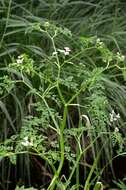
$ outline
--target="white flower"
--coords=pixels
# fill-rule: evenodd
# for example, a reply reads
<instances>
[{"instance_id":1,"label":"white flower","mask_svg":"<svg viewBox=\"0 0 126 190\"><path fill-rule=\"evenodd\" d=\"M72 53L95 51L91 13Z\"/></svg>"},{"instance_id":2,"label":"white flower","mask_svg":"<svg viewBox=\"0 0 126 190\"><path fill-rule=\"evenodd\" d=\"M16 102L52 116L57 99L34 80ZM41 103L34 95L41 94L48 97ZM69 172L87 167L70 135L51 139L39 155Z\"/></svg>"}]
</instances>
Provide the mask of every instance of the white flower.
<instances>
[{"instance_id":1,"label":"white flower","mask_svg":"<svg viewBox=\"0 0 126 190\"><path fill-rule=\"evenodd\" d=\"M69 55L69 52L65 51L64 54L65 55Z\"/></svg>"},{"instance_id":2,"label":"white flower","mask_svg":"<svg viewBox=\"0 0 126 190\"><path fill-rule=\"evenodd\" d=\"M25 56L21 55L17 57L19 58L15 61L19 64L22 64L24 59L24 57Z\"/></svg>"},{"instance_id":3,"label":"white flower","mask_svg":"<svg viewBox=\"0 0 126 190\"><path fill-rule=\"evenodd\" d=\"M25 140L20 143L24 146L33 146L33 142L28 140L28 137L27 136L22 139Z\"/></svg>"},{"instance_id":4,"label":"white flower","mask_svg":"<svg viewBox=\"0 0 126 190\"><path fill-rule=\"evenodd\" d=\"M119 132L119 130L117 126L114 131L115 132Z\"/></svg>"},{"instance_id":5,"label":"white flower","mask_svg":"<svg viewBox=\"0 0 126 190\"><path fill-rule=\"evenodd\" d=\"M119 118L120 120L120 114L118 113L117 115L113 109L112 112L108 115L110 115L110 122L117 121Z\"/></svg>"},{"instance_id":6,"label":"white flower","mask_svg":"<svg viewBox=\"0 0 126 190\"><path fill-rule=\"evenodd\" d=\"M125 56L123 55L119 52L117 52L117 59L120 61L124 61L125 60Z\"/></svg>"},{"instance_id":7,"label":"white flower","mask_svg":"<svg viewBox=\"0 0 126 190\"><path fill-rule=\"evenodd\" d=\"M120 115L119 112L116 116L116 118L120 119Z\"/></svg>"},{"instance_id":8,"label":"white flower","mask_svg":"<svg viewBox=\"0 0 126 190\"><path fill-rule=\"evenodd\" d=\"M50 23L49 22L45 22L44 25L45 27L49 27L50 25Z\"/></svg>"},{"instance_id":9,"label":"white flower","mask_svg":"<svg viewBox=\"0 0 126 190\"><path fill-rule=\"evenodd\" d=\"M23 59L18 59L16 60L18 64L22 64L23 63Z\"/></svg>"},{"instance_id":10,"label":"white flower","mask_svg":"<svg viewBox=\"0 0 126 190\"><path fill-rule=\"evenodd\" d=\"M58 52L56 51L52 53L53 56L57 55Z\"/></svg>"},{"instance_id":11,"label":"white flower","mask_svg":"<svg viewBox=\"0 0 126 190\"><path fill-rule=\"evenodd\" d=\"M18 55L18 59L20 59L24 58L24 55L20 55L19 57Z\"/></svg>"},{"instance_id":12,"label":"white flower","mask_svg":"<svg viewBox=\"0 0 126 190\"><path fill-rule=\"evenodd\" d=\"M71 49L68 47L64 47L64 50L67 52L71 52Z\"/></svg>"},{"instance_id":13,"label":"white flower","mask_svg":"<svg viewBox=\"0 0 126 190\"><path fill-rule=\"evenodd\" d=\"M65 55L69 55L71 51L72 50L68 47L64 47L65 53Z\"/></svg>"},{"instance_id":14,"label":"white flower","mask_svg":"<svg viewBox=\"0 0 126 190\"><path fill-rule=\"evenodd\" d=\"M100 42L100 38L97 38L96 42L99 43Z\"/></svg>"},{"instance_id":15,"label":"white flower","mask_svg":"<svg viewBox=\"0 0 126 190\"><path fill-rule=\"evenodd\" d=\"M103 42L99 39L101 38L97 38L96 43L101 46L103 45Z\"/></svg>"},{"instance_id":16,"label":"white flower","mask_svg":"<svg viewBox=\"0 0 126 190\"><path fill-rule=\"evenodd\" d=\"M58 49L59 52L64 54L65 55L69 55L71 51L72 50L68 47L64 47L63 51L62 49Z\"/></svg>"}]
</instances>

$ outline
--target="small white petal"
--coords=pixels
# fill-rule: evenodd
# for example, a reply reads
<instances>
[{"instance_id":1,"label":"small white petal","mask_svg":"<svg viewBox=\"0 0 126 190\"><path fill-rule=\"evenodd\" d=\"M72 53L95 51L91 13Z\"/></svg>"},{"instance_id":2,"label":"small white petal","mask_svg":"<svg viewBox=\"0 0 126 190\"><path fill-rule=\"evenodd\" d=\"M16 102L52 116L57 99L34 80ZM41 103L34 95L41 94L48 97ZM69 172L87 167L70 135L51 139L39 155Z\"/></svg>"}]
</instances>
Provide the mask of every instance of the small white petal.
<instances>
[{"instance_id":1,"label":"small white petal","mask_svg":"<svg viewBox=\"0 0 126 190\"><path fill-rule=\"evenodd\" d=\"M25 141L20 143L24 146L33 146L33 143L28 141Z\"/></svg>"},{"instance_id":2,"label":"small white petal","mask_svg":"<svg viewBox=\"0 0 126 190\"><path fill-rule=\"evenodd\" d=\"M119 129L116 127L114 131L117 132L119 132Z\"/></svg>"},{"instance_id":3,"label":"small white petal","mask_svg":"<svg viewBox=\"0 0 126 190\"><path fill-rule=\"evenodd\" d=\"M95 42L99 43L100 42L100 38L97 38L97 41Z\"/></svg>"},{"instance_id":4,"label":"small white petal","mask_svg":"<svg viewBox=\"0 0 126 190\"><path fill-rule=\"evenodd\" d=\"M23 58L23 55L19 55L21 56L18 56L18 60L19 59Z\"/></svg>"},{"instance_id":5,"label":"small white petal","mask_svg":"<svg viewBox=\"0 0 126 190\"><path fill-rule=\"evenodd\" d=\"M113 120L114 119L110 118L110 122L113 122Z\"/></svg>"},{"instance_id":6,"label":"small white petal","mask_svg":"<svg viewBox=\"0 0 126 190\"><path fill-rule=\"evenodd\" d=\"M116 116L115 118L113 118L114 121L118 121L117 120Z\"/></svg>"},{"instance_id":7,"label":"small white petal","mask_svg":"<svg viewBox=\"0 0 126 190\"><path fill-rule=\"evenodd\" d=\"M64 52L64 55L69 55L69 52L65 51L67 52Z\"/></svg>"},{"instance_id":8,"label":"small white petal","mask_svg":"<svg viewBox=\"0 0 126 190\"><path fill-rule=\"evenodd\" d=\"M115 112L116 111L112 110L112 114L115 114Z\"/></svg>"},{"instance_id":9,"label":"small white petal","mask_svg":"<svg viewBox=\"0 0 126 190\"><path fill-rule=\"evenodd\" d=\"M55 55L59 52L53 52L52 55Z\"/></svg>"},{"instance_id":10,"label":"small white petal","mask_svg":"<svg viewBox=\"0 0 126 190\"><path fill-rule=\"evenodd\" d=\"M23 63L23 59L17 59L17 63L19 64Z\"/></svg>"},{"instance_id":11,"label":"small white petal","mask_svg":"<svg viewBox=\"0 0 126 190\"><path fill-rule=\"evenodd\" d=\"M120 114L118 113L116 116L116 118L120 119L118 118L120 118Z\"/></svg>"},{"instance_id":12,"label":"small white petal","mask_svg":"<svg viewBox=\"0 0 126 190\"><path fill-rule=\"evenodd\" d=\"M65 51L70 52L72 50L68 47L64 47Z\"/></svg>"}]
</instances>

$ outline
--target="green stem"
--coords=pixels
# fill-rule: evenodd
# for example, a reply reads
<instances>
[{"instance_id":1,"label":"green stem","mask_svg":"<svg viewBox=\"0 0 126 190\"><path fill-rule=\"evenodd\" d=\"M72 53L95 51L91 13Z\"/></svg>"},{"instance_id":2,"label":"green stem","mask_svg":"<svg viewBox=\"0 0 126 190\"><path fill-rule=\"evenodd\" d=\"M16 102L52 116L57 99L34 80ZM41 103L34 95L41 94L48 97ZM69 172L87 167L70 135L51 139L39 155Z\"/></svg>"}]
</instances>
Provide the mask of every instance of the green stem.
<instances>
[{"instance_id":1,"label":"green stem","mask_svg":"<svg viewBox=\"0 0 126 190\"><path fill-rule=\"evenodd\" d=\"M102 151L106 143L104 144L103 145L98 154L96 158L97 159L95 159L90 171L85 184L84 186L84 190L90 190L90 181L93 173L97 165L97 163L100 157Z\"/></svg>"},{"instance_id":2,"label":"green stem","mask_svg":"<svg viewBox=\"0 0 126 190\"><path fill-rule=\"evenodd\" d=\"M75 171L78 166L80 160L83 155L90 149L100 136L100 133L86 148L81 152L80 153L77 158L76 161L76 162L73 167L68 179L65 184L65 186L64 184L65 188L66 190L72 178L72 176L73 176Z\"/></svg>"},{"instance_id":3,"label":"green stem","mask_svg":"<svg viewBox=\"0 0 126 190\"><path fill-rule=\"evenodd\" d=\"M78 91L77 93L73 95L71 99L69 100L67 104L68 104L68 105L72 103L75 98L77 98L77 97L81 92L82 91L86 89L88 84L89 83L85 83Z\"/></svg>"},{"instance_id":4,"label":"green stem","mask_svg":"<svg viewBox=\"0 0 126 190\"><path fill-rule=\"evenodd\" d=\"M63 116L63 120L61 124L60 131L60 147L61 155L60 160L61 160L58 168L57 171L56 171L54 176L47 190L53 190L55 188L56 182L59 177L61 171L64 163L64 135L63 134L66 123L67 115L67 105L65 105L64 110Z\"/></svg>"}]
</instances>

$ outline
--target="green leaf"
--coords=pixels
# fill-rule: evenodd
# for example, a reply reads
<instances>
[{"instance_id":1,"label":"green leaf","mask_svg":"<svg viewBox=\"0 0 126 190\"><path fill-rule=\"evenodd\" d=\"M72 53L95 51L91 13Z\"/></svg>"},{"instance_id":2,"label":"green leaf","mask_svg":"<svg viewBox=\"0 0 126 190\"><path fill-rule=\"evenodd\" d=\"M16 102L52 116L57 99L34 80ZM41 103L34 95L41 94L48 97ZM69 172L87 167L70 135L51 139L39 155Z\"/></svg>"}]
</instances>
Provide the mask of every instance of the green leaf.
<instances>
[{"instance_id":1,"label":"green leaf","mask_svg":"<svg viewBox=\"0 0 126 190\"><path fill-rule=\"evenodd\" d=\"M101 182L97 182L95 185L94 190L103 190L103 184Z\"/></svg>"}]
</instances>

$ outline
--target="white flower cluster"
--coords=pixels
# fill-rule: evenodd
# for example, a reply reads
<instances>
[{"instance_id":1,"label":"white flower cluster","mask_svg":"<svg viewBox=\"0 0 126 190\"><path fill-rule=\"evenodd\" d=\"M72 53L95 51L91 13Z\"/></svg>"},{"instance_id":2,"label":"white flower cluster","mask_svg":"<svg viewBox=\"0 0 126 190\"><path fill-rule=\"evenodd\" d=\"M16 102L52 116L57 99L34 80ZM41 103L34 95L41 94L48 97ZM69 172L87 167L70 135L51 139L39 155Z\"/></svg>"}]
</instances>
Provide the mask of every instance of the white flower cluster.
<instances>
[{"instance_id":1,"label":"white flower cluster","mask_svg":"<svg viewBox=\"0 0 126 190\"><path fill-rule=\"evenodd\" d=\"M113 109L112 112L110 114L110 122L117 121L119 118L120 120L120 114L118 113L117 115Z\"/></svg>"},{"instance_id":2,"label":"white flower cluster","mask_svg":"<svg viewBox=\"0 0 126 190\"><path fill-rule=\"evenodd\" d=\"M62 49L57 49L57 51L53 52L52 56L53 55L59 54L57 53L59 52L65 55L65 56L70 54L71 50L69 47L64 47L63 51Z\"/></svg>"},{"instance_id":3,"label":"white flower cluster","mask_svg":"<svg viewBox=\"0 0 126 190\"><path fill-rule=\"evenodd\" d=\"M24 57L25 56L21 55L17 57L19 58L15 61L19 64L22 64L24 59Z\"/></svg>"},{"instance_id":4,"label":"white flower cluster","mask_svg":"<svg viewBox=\"0 0 126 190\"><path fill-rule=\"evenodd\" d=\"M44 25L46 28L50 26L50 23L49 22L45 22Z\"/></svg>"},{"instance_id":5,"label":"white flower cluster","mask_svg":"<svg viewBox=\"0 0 126 190\"><path fill-rule=\"evenodd\" d=\"M27 147L28 146L33 146L33 144L32 139L30 142L27 136L25 137L24 137L22 142L21 143L22 145Z\"/></svg>"},{"instance_id":6,"label":"white flower cluster","mask_svg":"<svg viewBox=\"0 0 126 190\"><path fill-rule=\"evenodd\" d=\"M118 126L117 128L116 126L114 132L117 133L119 132Z\"/></svg>"},{"instance_id":7,"label":"white flower cluster","mask_svg":"<svg viewBox=\"0 0 126 190\"><path fill-rule=\"evenodd\" d=\"M97 45L102 46L104 43L99 39L101 38L97 38L96 43Z\"/></svg>"},{"instance_id":8,"label":"white flower cluster","mask_svg":"<svg viewBox=\"0 0 126 190\"><path fill-rule=\"evenodd\" d=\"M119 52L118 51L116 55L118 60L122 62L125 60L125 56L123 55Z\"/></svg>"}]
</instances>

